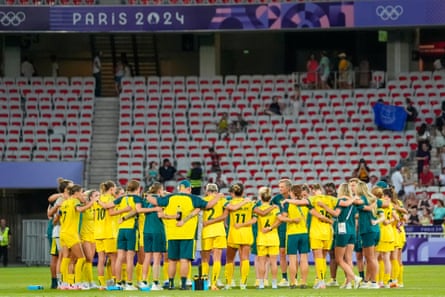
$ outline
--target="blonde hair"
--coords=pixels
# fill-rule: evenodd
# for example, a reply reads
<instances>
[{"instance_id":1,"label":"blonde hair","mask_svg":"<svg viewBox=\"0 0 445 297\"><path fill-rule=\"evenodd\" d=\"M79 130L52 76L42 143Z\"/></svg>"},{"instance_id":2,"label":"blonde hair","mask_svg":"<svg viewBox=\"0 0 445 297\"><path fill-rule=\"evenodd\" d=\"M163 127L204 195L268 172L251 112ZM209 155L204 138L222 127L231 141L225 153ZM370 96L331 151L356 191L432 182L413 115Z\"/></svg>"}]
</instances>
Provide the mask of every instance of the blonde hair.
<instances>
[{"instance_id":1,"label":"blonde hair","mask_svg":"<svg viewBox=\"0 0 445 297\"><path fill-rule=\"evenodd\" d=\"M258 192L261 199L261 200L265 202L269 202L271 199L272 193L270 188L268 187L261 187Z\"/></svg>"},{"instance_id":2,"label":"blonde hair","mask_svg":"<svg viewBox=\"0 0 445 297\"><path fill-rule=\"evenodd\" d=\"M350 187L348 183L344 183L340 184L337 190L337 195L339 198L344 197L351 197L351 191Z\"/></svg>"},{"instance_id":3,"label":"blonde hair","mask_svg":"<svg viewBox=\"0 0 445 297\"><path fill-rule=\"evenodd\" d=\"M410 180L412 175L411 170L410 171L409 167L403 166L401 169L401 173L404 179Z\"/></svg>"},{"instance_id":4,"label":"blonde hair","mask_svg":"<svg viewBox=\"0 0 445 297\"><path fill-rule=\"evenodd\" d=\"M281 179L279 182L279 184L285 184L285 186L288 187L286 188L290 190L292 186L292 182L288 179Z\"/></svg>"},{"instance_id":5,"label":"blonde hair","mask_svg":"<svg viewBox=\"0 0 445 297\"><path fill-rule=\"evenodd\" d=\"M367 184L363 182L359 182L357 185L356 190L357 195L360 196L365 196L370 206L372 206L372 213L375 217L377 214L377 208L375 204L377 197L371 193L369 191Z\"/></svg>"},{"instance_id":6,"label":"blonde hair","mask_svg":"<svg viewBox=\"0 0 445 297\"><path fill-rule=\"evenodd\" d=\"M383 196L383 189L379 187L375 186L371 189L371 193L378 198L382 198Z\"/></svg>"}]
</instances>

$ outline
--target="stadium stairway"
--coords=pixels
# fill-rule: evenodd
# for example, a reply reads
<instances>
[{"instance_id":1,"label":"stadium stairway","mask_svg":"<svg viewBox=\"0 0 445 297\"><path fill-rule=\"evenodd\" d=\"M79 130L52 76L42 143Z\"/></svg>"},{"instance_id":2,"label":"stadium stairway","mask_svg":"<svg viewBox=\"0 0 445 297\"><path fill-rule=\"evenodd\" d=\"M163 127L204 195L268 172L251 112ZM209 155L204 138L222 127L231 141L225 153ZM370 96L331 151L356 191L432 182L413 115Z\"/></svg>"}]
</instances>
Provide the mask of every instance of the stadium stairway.
<instances>
[{"instance_id":1,"label":"stadium stairway","mask_svg":"<svg viewBox=\"0 0 445 297\"><path fill-rule=\"evenodd\" d=\"M87 179L87 184L88 188L93 188L98 189L101 182L108 180L115 180L117 174L116 163L117 165L116 144L118 139L119 107L119 97L103 97L101 98L96 98L95 107L95 112L93 124L93 132L91 148L91 153L87 170L88 174Z\"/></svg>"}]
</instances>

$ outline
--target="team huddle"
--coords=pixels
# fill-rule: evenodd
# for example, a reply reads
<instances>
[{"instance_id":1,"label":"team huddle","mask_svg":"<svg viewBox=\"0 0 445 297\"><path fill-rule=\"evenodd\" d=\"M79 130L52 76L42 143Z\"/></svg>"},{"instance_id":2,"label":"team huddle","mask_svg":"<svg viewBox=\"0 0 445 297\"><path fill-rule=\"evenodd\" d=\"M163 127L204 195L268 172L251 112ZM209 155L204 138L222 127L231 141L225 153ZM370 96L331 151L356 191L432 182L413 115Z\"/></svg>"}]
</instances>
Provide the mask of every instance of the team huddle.
<instances>
[{"instance_id":1,"label":"team huddle","mask_svg":"<svg viewBox=\"0 0 445 297\"><path fill-rule=\"evenodd\" d=\"M260 187L257 197L245 197L243 184L237 183L231 186L227 197L219 192L216 184L207 184L204 197L191 194L191 183L186 180L179 182L176 193L166 193L161 183L154 183L146 193L142 193L139 181L129 181L125 189L118 188L112 181L101 183L100 191L92 190L87 191L67 180L59 180L59 193L49 197L48 215L50 222L52 288L86 290L91 288L114 290L151 290L174 289L177 272L180 278L179 289L188 289L191 278L191 263L198 248L201 254L201 274L209 277L208 285L211 290L230 289L234 286L235 257L238 252L240 272L239 289L247 289L251 254L255 256L256 288L263 289L269 286L269 273L272 287L308 288L309 252L313 253L316 277L313 289L323 289L331 285L338 285L331 269L331 278L328 282L326 257L329 253L331 264L337 265L344 271L345 281L339 288L390 288L403 286L403 269L401 254L406 240L403 226L407 212L392 189L383 181L370 190L366 183L354 178L327 193L322 185L293 185L289 179L279 180L279 195L273 196L270 187ZM97 252L97 285L93 276L93 259ZM223 269L222 260L224 250L226 255L223 282L219 281ZM353 258L355 252L358 274L354 273ZM279 267L282 279L278 282Z\"/></svg>"}]
</instances>

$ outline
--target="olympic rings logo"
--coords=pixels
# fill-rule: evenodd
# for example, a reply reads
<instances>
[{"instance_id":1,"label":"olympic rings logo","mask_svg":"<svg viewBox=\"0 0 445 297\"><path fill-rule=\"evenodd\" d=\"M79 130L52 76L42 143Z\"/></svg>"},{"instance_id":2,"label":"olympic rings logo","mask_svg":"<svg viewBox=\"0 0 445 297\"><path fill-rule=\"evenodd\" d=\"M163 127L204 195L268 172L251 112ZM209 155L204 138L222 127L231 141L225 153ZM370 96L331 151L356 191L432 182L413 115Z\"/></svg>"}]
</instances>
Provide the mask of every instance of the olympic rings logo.
<instances>
[{"instance_id":1,"label":"olympic rings logo","mask_svg":"<svg viewBox=\"0 0 445 297\"><path fill-rule=\"evenodd\" d=\"M10 11L6 12L0 11L0 25L5 26L18 26L23 23L26 19L26 16L24 12L20 11L16 12Z\"/></svg>"},{"instance_id":2,"label":"olympic rings logo","mask_svg":"<svg viewBox=\"0 0 445 297\"><path fill-rule=\"evenodd\" d=\"M389 5L386 6L380 5L376 8L376 15L380 17L383 21L391 20L394 21L398 19L403 13L404 11L402 6L398 5L395 6Z\"/></svg>"}]
</instances>

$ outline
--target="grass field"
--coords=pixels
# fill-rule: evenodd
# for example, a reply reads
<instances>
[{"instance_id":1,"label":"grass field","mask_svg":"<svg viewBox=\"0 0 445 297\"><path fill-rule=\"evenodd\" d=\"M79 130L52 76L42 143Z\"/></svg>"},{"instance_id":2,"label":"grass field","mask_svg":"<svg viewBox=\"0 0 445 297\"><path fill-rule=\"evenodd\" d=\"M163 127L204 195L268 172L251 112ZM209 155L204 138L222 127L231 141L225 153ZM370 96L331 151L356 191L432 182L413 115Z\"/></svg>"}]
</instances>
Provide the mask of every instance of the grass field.
<instances>
[{"instance_id":1,"label":"grass field","mask_svg":"<svg viewBox=\"0 0 445 297\"><path fill-rule=\"evenodd\" d=\"M22 267L0 268L0 297L36 296L51 296L58 297L71 296L75 297L80 296L86 297L105 296L109 297L128 296L145 296L149 295L162 297L175 296L187 297L198 296L206 296L213 297L226 296L245 297L246 295L258 297L266 297L275 296L279 297L296 296L377 296L381 297L388 296L445 296L445 286L444 281L445 267L438 265L434 266L405 266L405 288L391 289L367 290L363 289L353 290L344 290L337 288L328 288L324 290L304 289L296 289L282 288L274 290L270 289L258 290L253 287L254 279L252 268L249 284L253 285L243 292L237 288L227 291L222 290L218 291L183 291L177 290L169 291L167 290L154 292L122 291L99 291L95 290L85 291L61 291L48 289L49 281L49 267ZM39 284L44 286L45 290L32 291L28 290L27 286L33 284ZM311 266L311 275L309 279L314 279L314 270ZM339 281L343 281L343 277L339 277ZM341 270L337 275L342 276Z\"/></svg>"}]
</instances>

